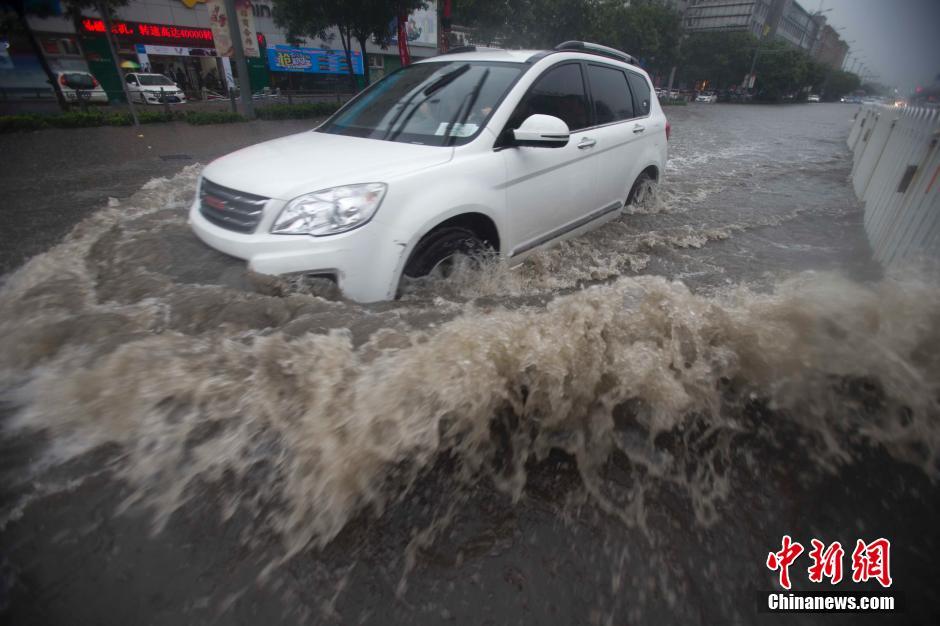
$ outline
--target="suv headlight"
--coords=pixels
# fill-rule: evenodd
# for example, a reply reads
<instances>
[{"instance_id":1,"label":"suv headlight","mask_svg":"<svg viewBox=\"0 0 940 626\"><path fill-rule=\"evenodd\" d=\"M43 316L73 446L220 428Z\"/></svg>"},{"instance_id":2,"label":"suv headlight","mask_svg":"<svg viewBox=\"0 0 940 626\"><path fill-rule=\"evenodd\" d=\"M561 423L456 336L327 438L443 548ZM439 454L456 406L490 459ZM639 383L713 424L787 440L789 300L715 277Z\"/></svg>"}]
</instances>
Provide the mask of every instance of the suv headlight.
<instances>
[{"instance_id":1,"label":"suv headlight","mask_svg":"<svg viewBox=\"0 0 940 626\"><path fill-rule=\"evenodd\" d=\"M383 200L388 186L383 183L366 183L329 188L300 196L290 201L280 213L271 229L272 234L307 234L317 236L333 235L357 228L368 222L374 215Z\"/></svg>"}]
</instances>

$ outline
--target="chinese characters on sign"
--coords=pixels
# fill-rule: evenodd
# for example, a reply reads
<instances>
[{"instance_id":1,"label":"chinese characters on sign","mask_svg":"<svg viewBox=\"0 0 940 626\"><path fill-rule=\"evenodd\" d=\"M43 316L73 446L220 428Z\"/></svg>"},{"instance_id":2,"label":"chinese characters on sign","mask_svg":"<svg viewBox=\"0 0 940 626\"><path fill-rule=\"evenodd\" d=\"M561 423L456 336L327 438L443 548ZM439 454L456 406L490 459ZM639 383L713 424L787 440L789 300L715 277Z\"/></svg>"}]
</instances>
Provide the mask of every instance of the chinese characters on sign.
<instances>
[{"instance_id":1,"label":"chinese characters on sign","mask_svg":"<svg viewBox=\"0 0 940 626\"><path fill-rule=\"evenodd\" d=\"M229 20L224 4L224 0L207 0L206 3L209 15L210 26L216 49L219 56L228 57L234 56L234 48L231 36ZM260 50L259 39L255 28L254 19L249 0L235 0L236 25L241 39L245 55L251 57L260 57Z\"/></svg>"},{"instance_id":2,"label":"chinese characters on sign","mask_svg":"<svg viewBox=\"0 0 940 626\"><path fill-rule=\"evenodd\" d=\"M234 55L234 50L223 0L207 0L206 5L208 10L210 27L216 50L218 55L222 57L230 57Z\"/></svg>"},{"instance_id":3,"label":"chinese characters on sign","mask_svg":"<svg viewBox=\"0 0 940 626\"><path fill-rule=\"evenodd\" d=\"M241 37L244 54L251 57L260 57L260 52L258 42L250 0L235 0L235 8L238 19L239 32Z\"/></svg>"},{"instance_id":4,"label":"chinese characters on sign","mask_svg":"<svg viewBox=\"0 0 940 626\"><path fill-rule=\"evenodd\" d=\"M273 71L336 74L348 74L349 66L343 50L335 51L316 48L296 47L277 45L267 48L268 66ZM363 63L361 54L357 52L351 52L353 68L353 74L363 75Z\"/></svg>"},{"instance_id":5,"label":"chinese characters on sign","mask_svg":"<svg viewBox=\"0 0 940 626\"><path fill-rule=\"evenodd\" d=\"M207 42L212 42L213 34L209 29L181 27L140 23L114 21L111 28L112 34L123 37L136 38L144 38L174 40L195 40ZM81 25L84 31L90 33L105 33L105 26L103 20L95 18L82 18Z\"/></svg>"},{"instance_id":6,"label":"chinese characters on sign","mask_svg":"<svg viewBox=\"0 0 940 626\"><path fill-rule=\"evenodd\" d=\"M862 539L858 539L852 555L852 581L858 583L874 579L884 588L890 587L893 583L890 573L890 540L880 538L866 544ZM843 578L842 562L845 552L839 541L827 545L814 537L811 541L812 549L807 554L813 562L807 570L809 579L812 583L820 583L827 577L832 585L838 584ZM791 586L789 568L804 551L803 545L793 541L789 535L784 535L778 552L768 552L766 565L771 571L778 571L778 581L781 587L789 590Z\"/></svg>"}]
</instances>

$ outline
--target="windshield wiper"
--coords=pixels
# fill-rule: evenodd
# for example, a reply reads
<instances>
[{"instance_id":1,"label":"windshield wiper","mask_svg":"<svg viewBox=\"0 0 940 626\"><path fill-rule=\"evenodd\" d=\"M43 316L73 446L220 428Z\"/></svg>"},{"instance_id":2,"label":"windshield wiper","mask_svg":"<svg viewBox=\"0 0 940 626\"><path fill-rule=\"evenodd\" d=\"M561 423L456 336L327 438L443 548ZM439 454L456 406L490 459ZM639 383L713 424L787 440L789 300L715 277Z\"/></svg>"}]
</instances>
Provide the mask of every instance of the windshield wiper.
<instances>
[{"instance_id":1,"label":"windshield wiper","mask_svg":"<svg viewBox=\"0 0 940 626\"><path fill-rule=\"evenodd\" d=\"M451 83L469 70L471 66L467 63L450 72L440 77L422 91L423 98L413 105L411 109L405 117L399 122L399 119L406 106L411 104L415 94L411 96L389 125L389 130L385 136L386 139L395 140L403 131L419 108L432 97L434 93Z\"/></svg>"},{"instance_id":2,"label":"windshield wiper","mask_svg":"<svg viewBox=\"0 0 940 626\"><path fill-rule=\"evenodd\" d=\"M429 96L446 86L468 71L470 68L470 64L464 64L451 72L442 76L422 91L424 96Z\"/></svg>"},{"instance_id":3,"label":"windshield wiper","mask_svg":"<svg viewBox=\"0 0 940 626\"><path fill-rule=\"evenodd\" d=\"M486 80L490 72L488 67L483 73L470 93L464 103L467 106L462 107L462 112L458 109L459 118L455 118L448 126L444 134L448 141L448 145L453 145L458 137L451 134L455 127L462 129L474 106L479 97L482 86Z\"/></svg>"}]
</instances>

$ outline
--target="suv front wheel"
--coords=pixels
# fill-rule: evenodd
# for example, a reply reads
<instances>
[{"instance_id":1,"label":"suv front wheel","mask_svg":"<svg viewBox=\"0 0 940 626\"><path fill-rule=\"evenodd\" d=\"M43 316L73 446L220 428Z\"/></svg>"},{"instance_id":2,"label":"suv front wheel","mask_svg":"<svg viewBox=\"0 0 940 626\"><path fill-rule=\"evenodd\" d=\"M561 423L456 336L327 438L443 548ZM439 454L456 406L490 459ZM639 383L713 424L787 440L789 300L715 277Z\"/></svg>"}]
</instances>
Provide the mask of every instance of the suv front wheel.
<instances>
[{"instance_id":1,"label":"suv front wheel","mask_svg":"<svg viewBox=\"0 0 940 626\"><path fill-rule=\"evenodd\" d=\"M447 226L431 232L422 239L411 256L404 270L404 275L410 278L416 278L429 275L446 278L453 272L456 258L461 255L476 258L491 251L491 247L471 230L461 226Z\"/></svg>"}]
</instances>

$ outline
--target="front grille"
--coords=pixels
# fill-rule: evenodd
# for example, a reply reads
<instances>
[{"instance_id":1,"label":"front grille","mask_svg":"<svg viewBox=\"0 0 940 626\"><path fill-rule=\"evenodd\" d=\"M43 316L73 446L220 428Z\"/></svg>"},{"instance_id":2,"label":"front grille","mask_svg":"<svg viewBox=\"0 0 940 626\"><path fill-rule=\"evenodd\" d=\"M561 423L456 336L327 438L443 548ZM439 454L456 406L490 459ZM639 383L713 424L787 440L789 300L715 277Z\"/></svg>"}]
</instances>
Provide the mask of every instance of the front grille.
<instances>
[{"instance_id":1,"label":"front grille","mask_svg":"<svg viewBox=\"0 0 940 626\"><path fill-rule=\"evenodd\" d=\"M264 205L269 199L264 197L237 191L221 186L203 178L200 190L200 212L207 220L220 227L242 233L253 233L261 219Z\"/></svg>"}]
</instances>

